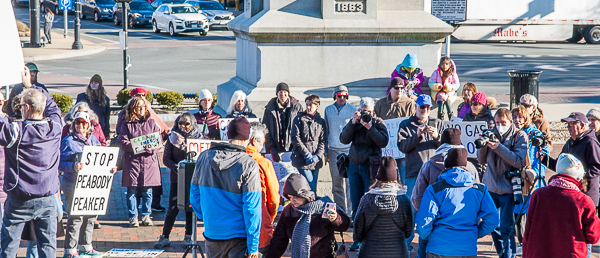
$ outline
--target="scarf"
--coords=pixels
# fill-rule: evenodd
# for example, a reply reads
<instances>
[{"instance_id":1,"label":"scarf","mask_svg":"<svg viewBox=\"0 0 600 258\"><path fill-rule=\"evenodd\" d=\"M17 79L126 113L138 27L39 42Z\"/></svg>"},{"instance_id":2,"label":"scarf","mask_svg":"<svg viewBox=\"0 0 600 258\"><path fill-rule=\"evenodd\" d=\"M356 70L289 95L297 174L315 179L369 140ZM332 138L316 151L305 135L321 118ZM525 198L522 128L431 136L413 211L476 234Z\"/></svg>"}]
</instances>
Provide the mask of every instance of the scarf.
<instances>
[{"instance_id":1,"label":"scarf","mask_svg":"<svg viewBox=\"0 0 600 258\"><path fill-rule=\"evenodd\" d=\"M464 146L462 145L451 145L447 143L445 143L441 145L436 149L434 156L441 154L446 154L450 149L455 148L464 148Z\"/></svg>"},{"instance_id":2,"label":"scarf","mask_svg":"<svg viewBox=\"0 0 600 258\"><path fill-rule=\"evenodd\" d=\"M179 127L176 127L171 133L169 136L169 140L173 146L177 148L185 151L187 147L186 142L187 139L204 139L204 137L202 133L198 131L198 128L195 128L187 132L182 131Z\"/></svg>"},{"instance_id":3,"label":"scarf","mask_svg":"<svg viewBox=\"0 0 600 258\"><path fill-rule=\"evenodd\" d=\"M563 174L556 174L550 178L549 186L552 186L564 189L571 190L583 191L583 187L581 183L574 178L570 176Z\"/></svg>"},{"instance_id":4,"label":"scarf","mask_svg":"<svg viewBox=\"0 0 600 258\"><path fill-rule=\"evenodd\" d=\"M78 132L73 132L73 135L79 139L83 141L84 141L85 144L89 146L93 146L92 142L91 141L91 133L90 136L89 134L87 138L83 136L83 135Z\"/></svg>"},{"instance_id":5,"label":"scarf","mask_svg":"<svg viewBox=\"0 0 600 258\"><path fill-rule=\"evenodd\" d=\"M323 212L326 203L321 199L315 201L307 203L299 207L294 208L302 214L298 220L293 231L291 247L291 258L310 258L310 253L311 243L310 228L311 218L313 214L319 214Z\"/></svg>"},{"instance_id":6,"label":"scarf","mask_svg":"<svg viewBox=\"0 0 600 258\"><path fill-rule=\"evenodd\" d=\"M407 190L406 186L402 186L398 184L392 183L390 183L380 188L379 187L371 189L367 194L382 195L391 195L395 196L402 195L406 195L407 191Z\"/></svg>"}]
</instances>

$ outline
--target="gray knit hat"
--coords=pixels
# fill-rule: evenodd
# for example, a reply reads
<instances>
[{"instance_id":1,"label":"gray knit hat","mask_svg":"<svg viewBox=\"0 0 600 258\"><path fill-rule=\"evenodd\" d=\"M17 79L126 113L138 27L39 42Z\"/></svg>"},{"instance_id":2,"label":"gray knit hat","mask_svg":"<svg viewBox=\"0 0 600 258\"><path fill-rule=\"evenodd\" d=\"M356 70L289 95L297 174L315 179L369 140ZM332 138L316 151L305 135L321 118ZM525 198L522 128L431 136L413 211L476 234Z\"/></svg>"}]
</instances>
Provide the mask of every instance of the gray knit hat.
<instances>
[{"instance_id":1,"label":"gray knit hat","mask_svg":"<svg viewBox=\"0 0 600 258\"><path fill-rule=\"evenodd\" d=\"M589 117L590 117L590 116L595 118L596 120L600 120L600 107L597 107L590 109L586 116Z\"/></svg>"},{"instance_id":2,"label":"gray knit hat","mask_svg":"<svg viewBox=\"0 0 600 258\"><path fill-rule=\"evenodd\" d=\"M333 95L333 99L336 100L336 95L341 92L343 92L347 94L349 94L348 88L344 85L340 85L335 87Z\"/></svg>"}]
</instances>

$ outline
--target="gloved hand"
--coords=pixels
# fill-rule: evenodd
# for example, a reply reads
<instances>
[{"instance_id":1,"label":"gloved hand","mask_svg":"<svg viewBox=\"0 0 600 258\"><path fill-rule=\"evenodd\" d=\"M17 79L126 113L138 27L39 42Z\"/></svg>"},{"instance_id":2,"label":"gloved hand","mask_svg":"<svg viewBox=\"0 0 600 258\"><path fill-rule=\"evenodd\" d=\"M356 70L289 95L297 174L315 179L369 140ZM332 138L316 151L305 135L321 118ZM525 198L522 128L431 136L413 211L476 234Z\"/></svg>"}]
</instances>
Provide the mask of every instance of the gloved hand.
<instances>
[{"instance_id":1,"label":"gloved hand","mask_svg":"<svg viewBox=\"0 0 600 258\"><path fill-rule=\"evenodd\" d=\"M313 156L311 153L307 153L304 155L305 163L308 164L312 164L311 160Z\"/></svg>"},{"instance_id":2,"label":"gloved hand","mask_svg":"<svg viewBox=\"0 0 600 258\"><path fill-rule=\"evenodd\" d=\"M310 162L309 164L317 163L320 159L321 158L317 155L312 155L311 159L309 160Z\"/></svg>"},{"instance_id":3,"label":"gloved hand","mask_svg":"<svg viewBox=\"0 0 600 258\"><path fill-rule=\"evenodd\" d=\"M273 161L278 162L282 161L281 160L281 159L278 153L277 149L271 149L270 151Z\"/></svg>"}]
</instances>

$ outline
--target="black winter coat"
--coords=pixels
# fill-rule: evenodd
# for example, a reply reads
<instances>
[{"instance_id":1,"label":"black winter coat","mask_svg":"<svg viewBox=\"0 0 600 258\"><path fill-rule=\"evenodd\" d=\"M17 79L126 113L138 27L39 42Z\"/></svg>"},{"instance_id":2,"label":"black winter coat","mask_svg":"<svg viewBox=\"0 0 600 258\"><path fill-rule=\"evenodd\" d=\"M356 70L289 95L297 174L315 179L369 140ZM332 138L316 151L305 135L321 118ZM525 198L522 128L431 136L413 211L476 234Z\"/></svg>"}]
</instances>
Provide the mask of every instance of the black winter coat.
<instances>
[{"instance_id":1,"label":"black winter coat","mask_svg":"<svg viewBox=\"0 0 600 258\"><path fill-rule=\"evenodd\" d=\"M325 132L325 121L318 112L312 117L305 112L302 112L294 118L291 131L292 151L291 161L293 166L299 169L308 170L315 170L320 169L323 165L322 159L324 155L325 143L327 136ZM319 161L315 163L307 164L303 156L308 153L319 157Z\"/></svg>"},{"instance_id":2,"label":"black winter coat","mask_svg":"<svg viewBox=\"0 0 600 258\"><path fill-rule=\"evenodd\" d=\"M435 140L429 133L425 132L419 138L417 135L417 129L421 124L416 116L412 116L408 119L404 120L399 124L398 143L398 149L406 155L405 172L406 178L416 178L423 164L435 155L436 149L441 145L440 140L443 128L443 122L439 119L435 119L436 123L436 127L438 130L438 140Z\"/></svg>"},{"instance_id":3,"label":"black winter coat","mask_svg":"<svg viewBox=\"0 0 600 258\"><path fill-rule=\"evenodd\" d=\"M278 106L278 99L276 98L271 99L265 107L262 123L266 125L267 129L265 147L267 151L274 149L276 149L278 153L290 151L291 149L291 138L290 134L293 120L303 109L302 105L298 101L298 100L290 96L289 98L287 112L283 116L288 118L283 121ZM286 129L285 132L280 132L280 128ZM279 136L283 136L283 139Z\"/></svg>"},{"instance_id":4,"label":"black winter coat","mask_svg":"<svg viewBox=\"0 0 600 258\"><path fill-rule=\"evenodd\" d=\"M488 125L488 129L494 128L495 124L494 118L491 114L490 110L486 107L483 107L485 108L477 115L476 115L471 112L466 113L464 117L463 118L463 122L478 121L483 121L487 123Z\"/></svg>"},{"instance_id":5,"label":"black winter coat","mask_svg":"<svg viewBox=\"0 0 600 258\"><path fill-rule=\"evenodd\" d=\"M354 231L357 241L362 243L358 257L363 258L392 257L406 257L407 251L406 238L411 235L413 228L413 221L410 202L406 195L380 195L367 193L361 198L354 224ZM379 214L379 217L370 230L368 228Z\"/></svg>"},{"instance_id":6,"label":"black winter coat","mask_svg":"<svg viewBox=\"0 0 600 258\"><path fill-rule=\"evenodd\" d=\"M373 125L368 130L357 121L357 124L353 124L351 119L346 126L342 129L342 133L340 135L340 142L344 144L351 144L349 152L349 158L351 163L359 165L364 165L369 164L369 156L376 156L381 154L381 148L387 147L389 140L389 136L387 128L382 119L375 117L374 116L372 121Z\"/></svg>"}]
</instances>

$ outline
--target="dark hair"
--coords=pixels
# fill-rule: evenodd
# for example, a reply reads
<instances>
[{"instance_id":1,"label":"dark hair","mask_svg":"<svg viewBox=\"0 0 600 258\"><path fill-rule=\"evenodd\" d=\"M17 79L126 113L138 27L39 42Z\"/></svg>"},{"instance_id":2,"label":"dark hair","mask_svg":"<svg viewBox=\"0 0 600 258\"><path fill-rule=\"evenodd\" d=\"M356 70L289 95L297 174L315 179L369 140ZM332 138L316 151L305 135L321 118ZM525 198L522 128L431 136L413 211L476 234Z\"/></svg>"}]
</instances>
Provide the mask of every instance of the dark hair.
<instances>
[{"instance_id":1,"label":"dark hair","mask_svg":"<svg viewBox=\"0 0 600 258\"><path fill-rule=\"evenodd\" d=\"M49 13L54 16L54 13L52 12L50 8L46 7L44 10L44 12Z\"/></svg>"},{"instance_id":2,"label":"dark hair","mask_svg":"<svg viewBox=\"0 0 600 258\"><path fill-rule=\"evenodd\" d=\"M512 114L510 110L506 108L501 108L499 109L498 109L495 115L495 117L496 117L502 118L500 117L508 118L506 119L512 120Z\"/></svg>"},{"instance_id":3,"label":"dark hair","mask_svg":"<svg viewBox=\"0 0 600 258\"><path fill-rule=\"evenodd\" d=\"M447 56L443 56L442 58L441 56L440 62L438 66L440 70L441 74L440 75L442 78L442 83L445 83L446 79L451 75L454 73L454 67L452 66L452 62L451 58ZM443 69L442 71L442 65L446 62L450 62L450 66L448 70L444 71Z\"/></svg>"},{"instance_id":4,"label":"dark hair","mask_svg":"<svg viewBox=\"0 0 600 258\"><path fill-rule=\"evenodd\" d=\"M312 94L307 97L306 96L305 102L308 101L309 101L313 104L320 105L320 98L317 96L313 94Z\"/></svg>"}]
</instances>

